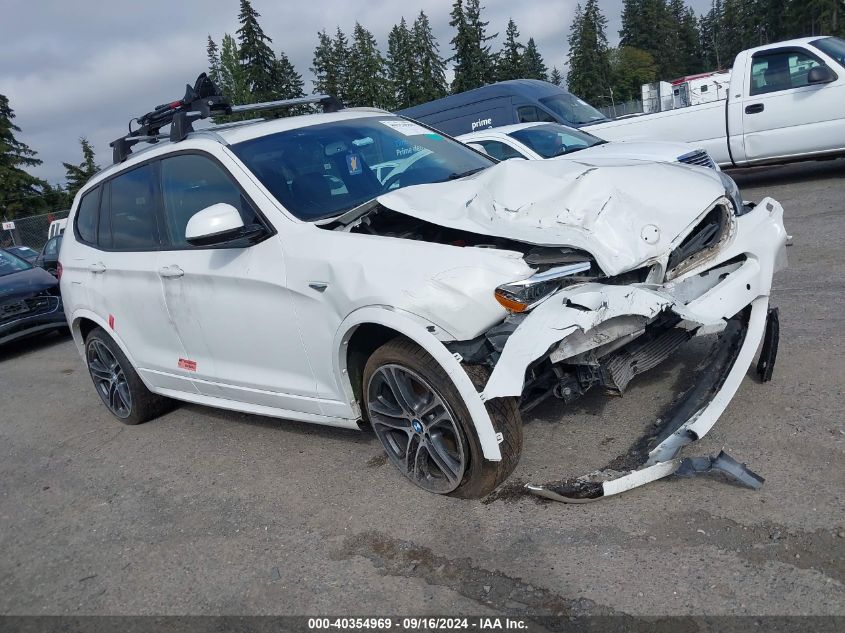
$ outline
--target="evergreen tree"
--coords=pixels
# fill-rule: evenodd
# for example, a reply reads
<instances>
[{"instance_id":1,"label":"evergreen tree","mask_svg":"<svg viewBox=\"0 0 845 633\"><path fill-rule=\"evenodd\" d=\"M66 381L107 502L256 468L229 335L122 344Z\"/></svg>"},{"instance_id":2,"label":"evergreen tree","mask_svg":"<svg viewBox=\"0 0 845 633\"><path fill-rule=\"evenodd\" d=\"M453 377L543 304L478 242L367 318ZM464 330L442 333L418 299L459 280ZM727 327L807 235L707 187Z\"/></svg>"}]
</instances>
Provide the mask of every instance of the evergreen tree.
<instances>
[{"instance_id":1,"label":"evergreen tree","mask_svg":"<svg viewBox=\"0 0 845 633\"><path fill-rule=\"evenodd\" d=\"M417 72L417 79L416 86L418 90L413 99L413 105L441 98L447 94L448 88L445 76L445 63L439 53L439 46L434 36L428 17L421 10L419 15L415 21L412 30L412 42Z\"/></svg>"},{"instance_id":2,"label":"evergreen tree","mask_svg":"<svg viewBox=\"0 0 845 633\"><path fill-rule=\"evenodd\" d=\"M592 103L604 104L608 102L610 69L609 65L608 46L605 30L607 21L598 7L597 0L588 0L583 8L578 3L573 21L569 38L569 51L568 56L569 68L567 79L569 91Z\"/></svg>"},{"instance_id":3,"label":"evergreen tree","mask_svg":"<svg viewBox=\"0 0 845 633\"><path fill-rule=\"evenodd\" d=\"M249 0L240 0L240 12L238 17L241 27L237 30L239 49L239 57L244 73L248 90L251 95L250 102L257 102L271 98L273 90L273 77L276 60L273 52L269 45L272 41L263 31L258 21L259 14L252 6Z\"/></svg>"},{"instance_id":4,"label":"evergreen tree","mask_svg":"<svg viewBox=\"0 0 845 633\"><path fill-rule=\"evenodd\" d=\"M388 81L385 72L385 61L379 50L374 35L356 21L347 67L348 97L351 106L373 106L380 107L389 106L391 101Z\"/></svg>"},{"instance_id":5,"label":"evergreen tree","mask_svg":"<svg viewBox=\"0 0 845 633\"><path fill-rule=\"evenodd\" d=\"M71 207L73 199L61 185L52 185L46 182L42 186L42 190L40 199L42 210L47 212L67 210Z\"/></svg>"},{"instance_id":6,"label":"evergreen tree","mask_svg":"<svg viewBox=\"0 0 845 633\"><path fill-rule=\"evenodd\" d=\"M678 25L673 19L667 0L623 0L622 27L620 33L620 47L631 47L648 52L658 65L658 72L661 79L670 79L684 73L678 58Z\"/></svg>"},{"instance_id":7,"label":"evergreen tree","mask_svg":"<svg viewBox=\"0 0 845 633\"><path fill-rule=\"evenodd\" d=\"M284 51L280 51L274 66L272 78L272 95L274 99L291 99L304 97L304 83L301 75L296 70L294 66ZM309 108L305 105L289 108L283 108L276 113L282 116L291 116L308 112Z\"/></svg>"},{"instance_id":8,"label":"evergreen tree","mask_svg":"<svg viewBox=\"0 0 845 633\"><path fill-rule=\"evenodd\" d=\"M76 194L101 168L95 162L94 150L86 138L82 137L80 141L83 159L81 163L75 164L63 162L63 165L66 171L67 195L72 199Z\"/></svg>"},{"instance_id":9,"label":"evergreen tree","mask_svg":"<svg viewBox=\"0 0 845 633\"><path fill-rule=\"evenodd\" d=\"M314 52L310 69L314 76L313 85L313 92L317 94L328 94L339 98L341 78L333 62L333 45L331 37L323 30L318 33L318 44Z\"/></svg>"},{"instance_id":10,"label":"evergreen tree","mask_svg":"<svg viewBox=\"0 0 845 633\"><path fill-rule=\"evenodd\" d=\"M480 0L466 0L466 6L462 0L455 0L452 8L450 25L456 29L455 36L451 41L455 55L449 60L455 63L455 76L450 89L454 94L479 87L495 80L495 58L490 52L490 46L485 43L497 36L486 36L487 22L482 21Z\"/></svg>"},{"instance_id":11,"label":"evergreen tree","mask_svg":"<svg viewBox=\"0 0 845 633\"><path fill-rule=\"evenodd\" d=\"M563 85L563 78L560 72L557 67L553 67L552 71L549 78L550 82L556 85L561 86Z\"/></svg>"},{"instance_id":12,"label":"evergreen tree","mask_svg":"<svg viewBox=\"0 0 845 633\"><path fill-rule=\"evenodd\" d=\"M415 103L415 97L418 91L419 71L413 43L413 35L402 16L400 23L392 28L388 37L388 50L386 62L387 72L393 96L389 109L401 109L409 107Z\"/></svg>"},{"instance_id":13,"label":"evergreen tree","mask_svg":"<svg viewBox=\"0 0 845 633\"><path fill-rule=\"evenodd\" d=\"M535 79L545 81L547 80L547 68L540 54L532 37L528 41L523 59L523 71L522 76L527 79Z\"/></svg>"},{"instance_id":14,"label":"evergreen tree","mask_svg":"<svg viewBox=\"0 0 845 633\"><path fill-rule=\"evenodd\" d=\"M349 65L351 52L349 44L346 36L341 29L337 27L335 36L332 42L331 55L331 64L337 77L337 88L338 92L336 96L345 103L350 101Z\"/></svg>"},{"instance_id":15,"label":"evergreen tree","mask_svg":"<svg viewBox=\"0 0 845 633\"><path fill-rule=\"evenodd\" d=\"M215 84L220 85L220 57L219 48L210 35L208 35L206 52L207 51L208 68L207 75Z\"/></svg>"},{"instance_id":16,"label":"evergreen tree","mask_svg":"<svg viewBox=\"0 0 845 633\"><path fill-rule=\"evenodd\" d=\"M0 216L10 219L36 213L42 204L40 197L41 189L47 184L26 172L24 168L39 166L42 161L36 157L36 152L15 138L15 132L22 131L13 122L15 115L6 96L0 93Z\"/></svg>"},{"instance_id":17,"label":"evergreen tree","mask_svg":"<svg viewBox=\"0 0 845 633\"><path fill-rule=\"evenodd\" d=\"M498 56L497 77L499 81L509 80L522 78L525 69L523 63L523 52L525 48L518 40L520 36L517 26L513 19L509 19L506 31L504 44Z\"/></svg>"}]
</instances>

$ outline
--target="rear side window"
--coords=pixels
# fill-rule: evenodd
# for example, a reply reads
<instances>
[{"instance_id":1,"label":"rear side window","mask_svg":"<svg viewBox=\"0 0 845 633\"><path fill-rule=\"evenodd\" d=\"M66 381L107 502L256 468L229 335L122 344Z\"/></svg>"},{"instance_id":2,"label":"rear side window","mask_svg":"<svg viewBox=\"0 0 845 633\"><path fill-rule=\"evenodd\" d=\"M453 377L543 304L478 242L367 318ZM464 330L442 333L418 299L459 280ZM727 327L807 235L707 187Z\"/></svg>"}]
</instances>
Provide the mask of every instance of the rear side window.
<instances>
[{"instance_id":1,"label":"rear side window","mask_svg":"<svg viewBox=\"0 0 845 633\"><path fill-rule=\"evenodd\" d=\"M185 239L186 224L194 214L209 206L219 203L226 203L235 207L240 213L245 226L258 223L256 214L237 186L219 165L207 157L194 154L187 154L164 159L161 163L161 184L167 236L172 248L193 248Z\"/></svg>"},{"instance_id":2,"label":"rear side window","mask_svg":"<svg viewBox=\"0 0 845 633\"><path fill-rule=\"evenodd\" d=\"M149 250L158 248L159 241L156 218L156 198L153 166L148 164L124 173L110 181L110 195L107 205L104 198L103 208L110 211L112 243L111 247L116 250Z\"/></svg>"},{"instance_id":3,"label":"rear side window","mask_svg":"<svg viewBox=\"0 0 845 633\"><path fill-rule=\"evenodd\" d=\"M97 215L99 198L99 187L82 196L75 220L77 233L81 241L91 244L96 244Z\"/></svg>"},{"instance_id":4,"label":"rear side window","mask_svg":"<svg viewBox=\"0 0 845 633\"><path fill-rule=\"evenodd\" d=\"M470 141L482 145L487 153L491 156L499 160L506 160L516 158L527 158L517 151L517 150L502 142L493 140L483 140L481 141Z\"/></svg>"}]
</instances>

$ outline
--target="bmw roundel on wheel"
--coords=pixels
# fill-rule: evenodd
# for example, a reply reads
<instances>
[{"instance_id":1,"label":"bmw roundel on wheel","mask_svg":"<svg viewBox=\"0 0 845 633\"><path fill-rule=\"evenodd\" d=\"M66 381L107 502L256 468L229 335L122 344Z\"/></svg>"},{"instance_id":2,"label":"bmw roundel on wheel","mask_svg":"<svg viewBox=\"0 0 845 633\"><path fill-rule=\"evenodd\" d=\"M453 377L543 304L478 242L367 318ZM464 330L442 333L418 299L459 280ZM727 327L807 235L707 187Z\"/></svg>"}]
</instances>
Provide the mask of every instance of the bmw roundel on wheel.
<instances>
[{"instance_id":1,"label":"bmw roundel on wheel","mask_svg":"<svg viewBox=\"0 0 845 633\"><path fill-rule=\"evenodd\" d=\"M379 439L391 464L412 484L433 493L476 499L489 493L509 476L520 459L523 435L521 414L551 395L570 403L591 389L620 395L638 375L657 366L694 337L710 337L714 350L697 386L662 421L641 461L624 472L529 487L540 495L579 502L609 496L676 471L682 448L708 432L735 393L761 345L769 379L777 350L777 311L768 305L773 274L786 264L782 207L772 198L745 204L729 176L694 165L595 156L576 161L498 161L426 126L376 109L348 109L326 96L247 106L231 105L203 75L184 97L139 118L139 128L113 142L115 163L94 177L75 197L61 253L61 290L68 322L102 404L122 423L137 424L162 414L180 400L256 414L350 428L368 425ZM193 129L194 120L216 115L305 104L321 105L324 112Z\"/></svg>"}]
</instances>

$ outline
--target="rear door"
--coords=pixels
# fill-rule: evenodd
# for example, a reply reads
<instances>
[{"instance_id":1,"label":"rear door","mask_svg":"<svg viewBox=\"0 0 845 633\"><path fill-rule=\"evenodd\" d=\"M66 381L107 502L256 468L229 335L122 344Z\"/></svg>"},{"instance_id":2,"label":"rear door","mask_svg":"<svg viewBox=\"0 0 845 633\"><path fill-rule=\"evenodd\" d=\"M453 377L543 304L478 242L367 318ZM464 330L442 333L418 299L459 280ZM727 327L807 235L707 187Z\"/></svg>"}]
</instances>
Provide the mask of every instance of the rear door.
<instances>
[{"instance_id":1,"label":"rear door","mask_svg":"<svg viewBox=\"0 0 845 633\"><path fill-rule=\"evenodd\" d=\"M96 224L90 232L92 239L87 254L87 296L93 309L125 345L140 374L154 387L179 390L194 391L190 380L177 375L177 362L184 352L163 299L157 269L161 236L155 163L148 163L124 172L106 182L101 188L102 193Z\"/></svg>"},{"instance_id":2,"label":"rear door","mask_svg":"<svg viewBox=\"0 0 845 633\"><path fill-rule=\"evenodd\" d=\"M167 308L186 351L181 368L192 376L197 389L201 394L263 406L319 414L321 410L315 399L316 387L286 286L286 265L280 241L276 235L255 244L244 242L215 247L194 247L186 242L185 231L189 219L197 212L215 203L228 203L239 210L245 225L262 224L271 232L271 228L225 167L207 154L192 152L163 158L160 169L166 245L160 256L158 272Z\"/></svg>"},{"instance_id":3,"label":"rear door","mask_svg":"<svg viewBox=\"0 0 845 633\"><path fill-rule=\"evenodd\" d=\"M839 68L836 80L831 83L808 85L808 74L811 69L824 63L821 57L801 46L788 48L764 50L753 55L742 112L745 154L748 161L766 160L838 149L845 145L845 130L842 123L842 105L845 101L845 77Z\"/></svg>"}]
</instances>

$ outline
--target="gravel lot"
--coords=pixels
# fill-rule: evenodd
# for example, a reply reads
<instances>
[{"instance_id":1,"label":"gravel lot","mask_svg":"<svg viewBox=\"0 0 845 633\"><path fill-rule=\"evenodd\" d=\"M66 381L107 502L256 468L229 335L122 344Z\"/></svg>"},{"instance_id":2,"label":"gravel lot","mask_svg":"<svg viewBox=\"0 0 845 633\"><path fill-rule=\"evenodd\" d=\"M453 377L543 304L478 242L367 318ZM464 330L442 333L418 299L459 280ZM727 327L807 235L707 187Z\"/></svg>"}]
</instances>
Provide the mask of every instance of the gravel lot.
<instances>
[{"instance_id":1,"label":"gravel lot","mask_svg":"<svg viewBox=\"0 0 845 633\"><path fill-rule=\"evenodd\" d=\"M749 376L716 428L686 454L716 453L722 447L767 479L759 492L730 485L716 478L667 479L612 499L585 505L554 504L525 496L512 484L482 502L438 498L409 486L386 462L374 435L224 412L189 404L140 427L123 427L101 405L69 337L56 335L0 349L0 614L509 614L758 614L845 614L845 418L843 414L845 302L845 160L752 170L734 173L747 200L770 195L783 203L794 245L789 248L790 268L778 276L772 302L781 308L781 348L773 382L761 385ZM525 451L511 482L544 481L588 472L624 452L676 390L689 381L693 359L687 354L634 381L624 398L587 397L569 409L554 401L527 415Z\"/></svg>"}]
</instances>

